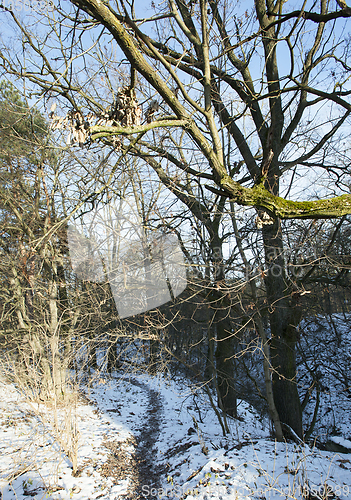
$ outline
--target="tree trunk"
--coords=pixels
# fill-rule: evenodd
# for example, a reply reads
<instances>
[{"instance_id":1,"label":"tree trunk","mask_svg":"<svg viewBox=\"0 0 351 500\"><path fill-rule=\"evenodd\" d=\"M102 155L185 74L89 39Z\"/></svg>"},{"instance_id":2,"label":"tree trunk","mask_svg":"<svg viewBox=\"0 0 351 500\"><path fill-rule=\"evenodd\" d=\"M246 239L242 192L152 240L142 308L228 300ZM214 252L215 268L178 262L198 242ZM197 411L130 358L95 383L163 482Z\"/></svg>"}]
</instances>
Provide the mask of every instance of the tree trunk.
<instances>
[{"instance_id":1,"label":"tree trunk","mask_svg":"<svg viewBox=\"0 0 351 500\"><path fill-rule=\"evenodd\" d=\"M205 363L204 377L206 381L210 382L210 387L214 387L214 379L213 381L215 370L214 356L215 344L214 333L210 322L208 322L207 335L207 341L208 343L207 348L206 365Z\"/></svg>"},{"instance_id":2,"label":"tree trunk","mask_svg":"<svg viewBox=\"0 0 351 500\"><path fill-rule=\"evenodd\" d=\"M211 294L211 306L213 310L213 326L216 330L216 350L215 354L216 362L216 368L215 372L216 380L216 387L218 394L218 405L224 412L233 417L237 417L237 394L235 390L234 377L234 363L233 359L234 353L234 340L231 326L230 315L230 302L225 291L221 291L219 282L217 282L219 288L214 290ZM224 281L220 284L224 286Z\"/></svg>"},{"instance_id":3,"label":"tree trunk","mask_svg":"<svg viewBox=\"0 0 351 500\"><path fill-rule=\"evenodd\" d=\"M274 224L263 227L263 234L266 268L265 277L271 334L270 347L273 372L273 387L274 401L281 423L291 427L296 434L301 438L303 437L302 422L302 414L296 379L296 351L297 333L296 329L297 319L295 315L297 305L292 303L289 283L287 282L285 270L284 251L281 229L279 220L275 220Z\"/></svg>"},{"instance_id":4,"label":"tree trunk","mask_svg":"<svg viewBox=\"0 0 351 500\"><path fill-rule=\"evenodd\" d=\"M270 351L269 344L264 327L261 318L258 314L255 319L255 324L259 335L262 341L263 357L263 364L265 381L266 395L269 411L270 416L272 420L275 432L275 436L278 441L283 441L283 432L278 412L275 403L274 399L271 369L271 356Z\"/></svg>"},{"instance_id":5,"label":"tree trunk","mask_svg":"<svg viewBox=\"0 0 351 500\"><path fill-rule=\"evenodd\" d=\"M233 339L230 327L230 321L226 320L223 316L227 312L218 310L216 312L217 319L216 324L217 335L216 354L217 385L219 394L219 406L224 412L233 417L237 417L237 394L234 385L234 369L233 356L234 352L233 347Z\"/></svg>"},{"instance_id":6,"label":"tree trunk","mask_svg":"<svg viewBox=\"0 0 351 500\"><path fill-rule=\"evenodd\" d=\"M237 395L234 382L234 340L230 318L231 306L231 302L225 279L225 270L223 264L223 258L222 243L218 235L218 226L211 242L212 258L215 274L215 287L211 294L211 305L213 312L213 325L215 326L217 335L216 342L216 385L218 393L218 405L224 412L233 417L237 417Z\"/></svg>"},{"instance_id":7,"label":"tree trunk","mask_svg":"<svg viewBox=\"0 0 351 500\"><path fill-rule=\"evenodd\" d=\"M148 370L151 375L156 375L157 373L157 365L159 346L159 342L155 338L151 338L149 342L149 355ZM151 335L154 335L153 330L151 330ZM155 337L157 335L156 331L155 333Z\"/></svg>"}]
</instances>

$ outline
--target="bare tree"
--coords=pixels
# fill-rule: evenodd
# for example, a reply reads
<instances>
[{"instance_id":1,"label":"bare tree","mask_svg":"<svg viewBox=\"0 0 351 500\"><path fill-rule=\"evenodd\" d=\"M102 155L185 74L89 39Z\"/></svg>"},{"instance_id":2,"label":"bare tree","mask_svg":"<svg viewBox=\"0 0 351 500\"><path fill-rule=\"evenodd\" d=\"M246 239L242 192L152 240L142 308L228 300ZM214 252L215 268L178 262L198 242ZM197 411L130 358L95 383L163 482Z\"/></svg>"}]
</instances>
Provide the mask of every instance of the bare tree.
<instances>
[{"instance_id":1,"label":"bare tree","mask_svg":"<svg viewBox=\"0 0 351 500\"><path fill-rule=\"evenodd\" d=\"M182 0L171 0L158 6L148 15L143 7L137 13L135 4L117 0L113 5L94 0L75 0L68 6L54 5L53 10L36 18L40 28L37 33L24 23L16 13L6 8L4 14L22 40L23 54L15 56L5 43L0 50L2 68L7 73L23 79L45 102L53 97L60 104L51 117L66 128L71 138L97 152L107 145L119 156L110 175L117 173L127 155L134 155L149 165L163 184L205 228L212 251L211 264L215 270L211 278L216 296L217 334L226 380L230 378L233 334L227 311L231 310L223 264L223 237L221 222L230 202L256 209L256 230L260 231L265 263L262 272L269 316L274 401L281 421L299 436L303 436L301 410L296 381L295 345L297 341L296 326L298 319L296 298L303 292L288 277L281 219L329 219L351 213L351 196L347 187L350 172L349 143L344 143L350 111L349 92L349 39L344 22L351 14L349 6L323 1L307 11L305 1L298 10L286 1L256 0L244 9L238 4L208 0L187 3ZM325 178L330 184L322 197L316 188L299 195L306 186L305 178ZM222 399L229 398L223 408L234 414L235 393L223 382ZM128 84L118 89L118 81L124 81L127 66L131 76Z\"/></svg>"}]
</instances>

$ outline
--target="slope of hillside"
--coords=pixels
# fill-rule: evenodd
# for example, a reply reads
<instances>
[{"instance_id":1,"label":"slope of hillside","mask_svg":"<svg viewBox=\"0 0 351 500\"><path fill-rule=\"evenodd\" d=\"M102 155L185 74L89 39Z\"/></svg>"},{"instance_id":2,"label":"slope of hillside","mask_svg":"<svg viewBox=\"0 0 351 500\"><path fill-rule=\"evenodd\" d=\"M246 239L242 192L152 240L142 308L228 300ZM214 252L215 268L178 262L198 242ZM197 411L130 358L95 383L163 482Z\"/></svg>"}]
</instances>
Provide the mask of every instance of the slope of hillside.
<instances>
[{"instance_id":1,"label":"slope of hillside","mask_svg":"<svg viewBox=\"0 0 351 500\"><path fill-rule=\"evenodd\" d=\"M313 447L291 443L276 443L270 436L269 422L261 417L245 401L239 404L240 420L229 419L230 434L224 437L215 414L203 396L187 386L184 380L172 381L141 375L116 375L111 378L97 378L86 393L71 409L67 427L67 411L62 408L57 410L57 428L62 427L62 433L55 433L53 419L54 409L27 402L13 385L5 382L0 382L0 459L1 479L0 486L3 500L32 498L39 499L112 499L163 498L240 500L277 498L310 499L338 498L345 500L351 497L351 455L321 451ZM69 429L74 430L73 421L77 422L76 449L70 440ZM74 448L77 456L77 472L73 472Z\"/></svg>"}]
</instances>

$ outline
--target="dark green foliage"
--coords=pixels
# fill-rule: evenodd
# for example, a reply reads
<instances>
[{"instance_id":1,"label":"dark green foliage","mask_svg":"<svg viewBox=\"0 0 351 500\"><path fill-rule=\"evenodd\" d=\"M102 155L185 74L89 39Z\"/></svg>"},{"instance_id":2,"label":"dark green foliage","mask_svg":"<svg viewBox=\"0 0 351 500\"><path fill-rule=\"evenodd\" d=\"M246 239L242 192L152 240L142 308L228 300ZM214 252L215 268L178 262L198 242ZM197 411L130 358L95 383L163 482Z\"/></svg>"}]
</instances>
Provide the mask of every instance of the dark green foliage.
<instances>
[{"instance_id":1,"label":"dark green foliage","mask_svg":"<svg viewBox=\"0 0 351 500\"><path fill-rule=\"evenodd\" d=\"M28 165L31 164L37 165L41 157L40 153L43 140L47 134L48 127L42 115L35 108L31 108L24 100L17 89L9 82L2 81L0 84L0 159L2 163L9 163L15 160L23 162Z\"/></svg>"}]
</instances>

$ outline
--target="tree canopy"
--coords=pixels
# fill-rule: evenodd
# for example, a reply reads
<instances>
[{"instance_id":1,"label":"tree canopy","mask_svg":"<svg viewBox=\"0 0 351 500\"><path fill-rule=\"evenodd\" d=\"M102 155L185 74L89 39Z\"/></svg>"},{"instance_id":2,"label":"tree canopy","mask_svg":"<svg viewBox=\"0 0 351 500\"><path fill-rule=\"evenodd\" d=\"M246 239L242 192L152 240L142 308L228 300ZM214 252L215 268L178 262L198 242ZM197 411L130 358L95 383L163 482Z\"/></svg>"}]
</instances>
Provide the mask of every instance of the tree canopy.
<instances>
[{"instance_id":1,"label":"tree canopy","mask_svg":"<svg viewBox=\"0 0 351 500\"><path fill-rule=\"evenodd\" d=\"M331 218L351 213L350 194L338 191L323 199L296 200L296 195L279 196L278 180L288 172L303 167L304 176L312 169L323 169L336 180L348 173L349 160L337 154L337 142L342 140L350 111L348 30L344 20L350 18L350 8L322 0L318 6L304 1L299 9L290 2L256 0L252 6L215 1L187 2L173 0L155 7L149 15L144 7L138 12L135 5L117 1L115 6L96 0L74 0L71 12L57 4L39 29L49 32L50 42L43 44L26 29L14 12L9 12L25 40L26 51L34 50L33 67L24 66L20 69L11 55L2 50L3 67L12 74L26 76L41 88L44 96L64 96L75 109L101 112L105 105L97 99L98 88L89 97L78 81L83 70L73 64L77 60L95 59L94 70L105 72L103 86L109 88L113 96L116 91L107 59L98 66L103 48L96 49L100 35L93 33L99 29L104 43L116 43L131 65L133 75L130 84L134 85L135 74L139 75L141 85L144 78L162 107L153 122L130 128L115 123L108 127L97 124L90 127L91 140L123 135L131 138L132 142L150 129L176 127L183 129L209 169L207 189L214 189L241 205L253 206L281 218ZM55 22L65 23L70 42L61 46L61 56L47 57L53 37L65 36L53 27ZM204 173L197 169L181 168L173 158L173 165L201 179ZM166 149L159 145L159 155L164 156ZM224 131L230 138L223 142ZM41 57L43 66L39 72ZM121 56L120 63L126 67Z\"/></svg>"}]
</instances>

